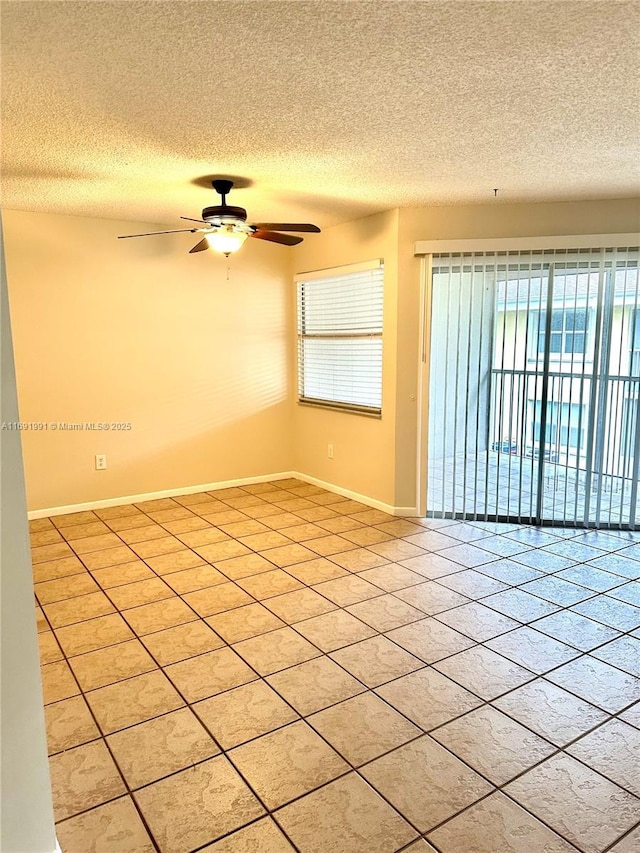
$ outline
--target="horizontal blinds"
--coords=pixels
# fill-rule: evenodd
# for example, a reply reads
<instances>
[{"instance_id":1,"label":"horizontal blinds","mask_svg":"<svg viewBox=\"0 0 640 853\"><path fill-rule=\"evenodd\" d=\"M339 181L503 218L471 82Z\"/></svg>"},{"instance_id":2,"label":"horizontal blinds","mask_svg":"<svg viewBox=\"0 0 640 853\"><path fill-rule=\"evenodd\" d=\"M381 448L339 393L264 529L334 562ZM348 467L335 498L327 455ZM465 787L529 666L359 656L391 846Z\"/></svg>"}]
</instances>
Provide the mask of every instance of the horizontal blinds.
<instances>
[{"instance_id":1,"label":"horizontal blinds","mask_svg":"<svg viewBox=\"0 0 640 853\"><path fill-rule=\"evenodd\" d=\"M377 261L375 265L364 264L348 271L324 271L323 277L298 278L298 363L299 397L302 402L309 402L376 413L381 412L383 293L383 268Z\"/></svg>"}]
</instances>

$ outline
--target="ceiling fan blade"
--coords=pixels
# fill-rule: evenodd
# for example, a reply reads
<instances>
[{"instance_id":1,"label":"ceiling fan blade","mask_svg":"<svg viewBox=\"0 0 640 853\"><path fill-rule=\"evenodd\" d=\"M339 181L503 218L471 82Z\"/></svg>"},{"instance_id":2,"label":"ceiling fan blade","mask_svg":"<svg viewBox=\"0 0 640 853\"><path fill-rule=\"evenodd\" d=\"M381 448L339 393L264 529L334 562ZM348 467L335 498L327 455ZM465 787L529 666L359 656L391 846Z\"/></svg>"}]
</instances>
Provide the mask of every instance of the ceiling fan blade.
<instances>
[{"instance_id":1,"label":"ceiling fan blade","mask_svg":"<svg viewBox=\"0 0 640 853\"><path fill-rule=\"evenodd\" d=\"M198 219L191 218L189 217L181 216L180 218L187 221L196 222L204 224L208 224L204 221L206 220Z\"/></svg>"},{"instance_id":2,"label":"ceiling fan blade","mask_svg":"<svg viewBox=\"0 0 640 853\"><path fill-rule=\"evenodd\" d=\"M307 223L255 223L253 226L259 229L267 231L283 231L320 233L321 229L317 226Z\"/></svg>"},{"instance_id":3,"label":"ceiling fan blade","mask_svg":"<svg viewBox=\"0 0 640 853\"><path fill-rule=\"evenodd\" d=\"M135 237L150 236L165 234L178 233L186 232L193 233L197 232L200 229L179 229L163 231L143 233L143 234L124 235L120 235L117 239L123 239Z\"/></svg>"},{"instance_id":4,"label":"ceiling fan blade","mask_svg":"<svg viewBox=\"0 0 640 853\"><path fill-rule=\"evenodd\" d=\"M249 236L256 238L269 241L285 245L292 246L298 244L303 241L303 238L290 235L277 233L263 230L257 230Z\"/></svg>"},{"instance_id":5,"label":"ceiling fan blade","mask_svg":"<svg viewBox=\"0 0 640 853\"><path fill-rule=\"evenodd\" d=\"M190 248L189 253L194 253L206 250L210 248L208 241L204 238L191 249Z\"/></svg>"}]
</instances>

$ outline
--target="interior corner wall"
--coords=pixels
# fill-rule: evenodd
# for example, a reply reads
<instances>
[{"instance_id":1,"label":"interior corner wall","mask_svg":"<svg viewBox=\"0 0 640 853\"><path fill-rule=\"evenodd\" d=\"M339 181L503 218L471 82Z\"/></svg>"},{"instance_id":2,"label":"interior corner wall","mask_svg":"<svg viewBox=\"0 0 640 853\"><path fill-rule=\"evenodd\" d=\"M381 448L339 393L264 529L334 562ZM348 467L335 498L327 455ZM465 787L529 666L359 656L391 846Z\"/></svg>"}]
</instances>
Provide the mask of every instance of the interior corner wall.
<instances>
[{"instance_id":1,"label":"interior corner wall","mask_svg":"<svg viewBox=\"0 0 640 853\"><path fill-rule=\"evenodd\" d=\"M293 465L290 362L293 345L293 311L287 249L254 240L228 261L212 252L188 255L196 235L181 234L117 241L119 235L160 229L147 224L7 210L4 215L7 266L20 414L27 427L22 433L29 510L36 510L290 471ZM107 455L107 470L95 471L95 454ZM86 424L107 424L109 429L87 429Z\"/></svg>"},{"instance_id":2,"label":"interior corner wall","mask_svg":"<svg viewBox=\"0 0 640 853\"><path fill-rule=\"evenodd\" d=\"M394 488L396 505L403 505L416 495L418 419L411 395L417 395L420 381L419 350L421 321L420 310L420 260L413 255L414 242L421 240L475 239L545 236L634 233L640 231L640 198L525 204L511 204L498 201L483 205L468 205L404 208L399 211L398 240L398 302L397 401L395 433L395 479Z\"/></svg>"},{"instance_id":3,"label":"interior corner wall","mask_svg":"<svg viewBox=\"0 0 640 853\"><path fill-rule=\"evenodd\" d=\"M323 233L307 240L293 250L291 274L323 269L381 258L384 262L383 388L382 393L382 417L378 419L363 415L300 404L293 400L294 447L294 470L325 482L389 505L394 505L396 380L397 314L398 211L389 211L325 229ZM294 352L291 362L292 383L295 387L296 358ZM328 459L328 444L333 444L334 456ZM291 303L295 310L295 288L292 288Z\"/></svg>"}]
</instances>

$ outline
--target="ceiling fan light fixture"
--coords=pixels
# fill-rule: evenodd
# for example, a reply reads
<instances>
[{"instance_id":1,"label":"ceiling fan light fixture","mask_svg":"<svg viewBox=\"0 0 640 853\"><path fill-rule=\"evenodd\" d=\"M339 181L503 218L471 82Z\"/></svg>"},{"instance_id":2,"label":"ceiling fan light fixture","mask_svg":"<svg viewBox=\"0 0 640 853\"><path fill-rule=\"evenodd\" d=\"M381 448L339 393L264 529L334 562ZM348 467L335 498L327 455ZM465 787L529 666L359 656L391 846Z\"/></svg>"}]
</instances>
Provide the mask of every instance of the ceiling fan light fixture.
<instances>
[{"instance_id":1,"label":"ceiling fan light fixture","mask_svg":"<svg viewBox=\"0 0 640 853\"><path fill-rule=\"evenodd\" d=\"M211 249L227 256L240 249L251 232L248 228L231 223L227 223L219 226L213 231L205 235L207 241Z\"/></svg>"}]
</instances>

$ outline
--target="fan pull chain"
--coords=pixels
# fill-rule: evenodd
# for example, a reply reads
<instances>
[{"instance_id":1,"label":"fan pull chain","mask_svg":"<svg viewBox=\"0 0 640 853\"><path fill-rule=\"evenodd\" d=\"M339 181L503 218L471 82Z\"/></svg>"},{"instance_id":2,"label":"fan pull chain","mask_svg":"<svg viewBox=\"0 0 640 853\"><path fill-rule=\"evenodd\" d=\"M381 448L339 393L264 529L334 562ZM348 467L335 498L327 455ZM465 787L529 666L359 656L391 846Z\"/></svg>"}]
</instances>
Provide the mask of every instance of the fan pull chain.
<instances>
[{"instance_id":1,"label":"fan pull chain","mask_svg":"<svg viewBox=\"0 0 640 853\"><path fill-rule=\"evenodd\" d=\"M231 264L227 263L226 272L226 278L228 282L230 279L230 265Z\"/></svg>"}]
</instances>

